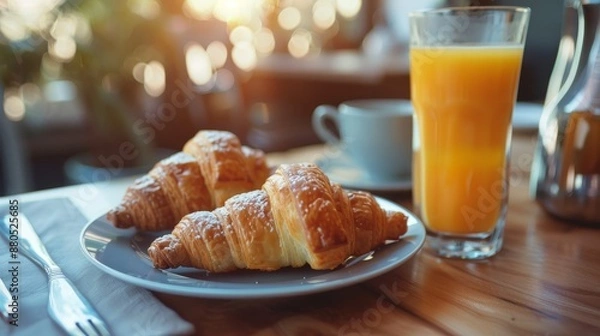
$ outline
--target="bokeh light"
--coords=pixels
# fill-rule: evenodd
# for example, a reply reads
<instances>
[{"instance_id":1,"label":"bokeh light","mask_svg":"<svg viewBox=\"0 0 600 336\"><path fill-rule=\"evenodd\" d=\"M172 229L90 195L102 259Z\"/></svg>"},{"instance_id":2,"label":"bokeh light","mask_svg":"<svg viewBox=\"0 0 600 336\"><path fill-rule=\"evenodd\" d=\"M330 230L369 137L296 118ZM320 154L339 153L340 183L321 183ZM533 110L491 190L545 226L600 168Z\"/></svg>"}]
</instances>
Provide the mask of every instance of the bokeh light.
<instances>
[{"instance_id":1,"label":"bokeh light","mask_svg":"<svg viewBox=\"0 0 600 336\"><path fill-rule=\"evenodd\" d=\"M70 61L74 56L76 52L76 47L77 49L76 43L72 37L63 35L58 37L55 41L49 44L49 54L59 61L66 62Z\"/></svg>"},{"instance_id":2,"label":"bokeh light","mask_svg":"<svg viewBox=\"0 0 600 336\"><path fill-rule=\"evenodd\" d=\"M227 60L228 53L227 48L223 42L217 41L213 41L207 46L206 51L214 68L220 68L224 66Z\"/></svg>"},{"instance_id":3,"label":"bokeh light","mask_svg":"<svg viewBox=\"0 0 600 336\"><path fill-rule=\"evenodd\" d=\"M186 0L183 4L183 12L187 15L191 17L199 20L203 20L208 19L211 17L216 0Z\"/></svg>"},{"instance_id":4,"label":"bokeh light","mask_svg":"<svg viewBox=\"0 0 600 336\"><path fill-rule=\"evenodd\" d=\"M197 44L191 44L186 50L186 64L188 75L194 84L198 85L202 85L207 83L210 81L213 74L212 65L209 54L206 51L201 45Z\"/></svg>"},{"instance_id":5,"label":"bokeh light","mask_svg":"<svg viewBox=\"0 0 600 336\"><path fill-rule=\"evenodd\" d=\"M6 10L1 11L0 22L4 23L8 19L10 25L14 25L14 19L18 21L20 26L23 26L29 35L31 31L38 31L40 28L40 22L48 22L45 18L64 2L64 0L33 0L23 1L14 0L10 1L6 1ZM18 31L22 28L13 27Z\"/></svg>"},{"instance_id":6,"label":"bokeh light","mask_svg":"<svg viewBox=\"0 0 600 336\"><path fill-rule=\"evenodd\" d=\"M292 30L299 26L302 18L301 13L299 9L295 7L287 7L282 9L277 18L278 24L284 29L288 30Z\"/></svg>"},{"instance_id":7,"label":"bokeh light","mask_svg":"<svg viewBox=\"0 0 600 336\"><path fill-rule=\"evenodd\" d=\"M254 34L252 30L245 26L241 25L236 27L230 32L229 37L231 43L235 45L244 42L250 42L254 39Z\"/></svg>"},{"instance_id":8,"label":"bokeh light","mask_svg":"<svg viewBox=\"0 0 600 336\"><path fill-rule=\"evenodd\" d=\"M127 4L131 11L149 20L157 18L159 15L161 10L160 5L156 0L128 0Z\"/></svg>"},{"instance_id":9,"label":"bokeh light","mask_svg":"<svg viewBox=\"0 0 600 336\"><path fill-rule=\"evenodd\" d=\"M92 39L92 30L90 24L88 20L82 16L78 14L72 14L76 24L75 34L73 36L76 41L81 44L89 44Z\"/></svg>"},{"instance_id":10,"label":"bokeh light","mask_svg":"<svg viewBox=\"0 0 600 336\"><path fill-rule=\"evenodd\" d=\"M150 61L144 68L144 88L147 93L151 96L156 97L160 96L164 92L166 85L166 73L163 64L157 61Z\"/></svg>"},{"instance_id":11,"label":"bokeh light","mask_svg":"<svg viewBox=\"0 0 600 336\"><path fill-rule=\"evenodd\" d=\"M193 82L199 85L216 80L216 73L230 61L241 70L248 71L256 67L259 59L275 52L287 52L297 58L320 52L320 47L328 46L327 41L335 36L342 28L346 31L347 20L356 17L362 10L364 0L182 0L182 10L185 15L196 20L223 21L226 25L220 22L202 23L198 27L227 27L230 41L218 40L217 34L208 34L216 37L213 41L202 39L202 45L190 46L185 52L188 75ZM89 17L87 12L78 12L79 8L63 7L65 0L0 0L0 37L13 42L27 41L30 37L41 37L40 41L48 43L48 53L43 58L42 73L56 79L64 75L63 71L79 52L87 50L86 46L92 42L94 17ZM160 95L164 89L165 69L160 63L145 63L156 56L133 59L124 66L135 80L142 84L151 95ZM134 13L148 20L157 19L162 14L164 3L159 0L123 0L126 7Z\"/></svg>"},{"instance_id":12,"label":"bokeh light","mask_svg":"<svg viewBox=\"0 0 600 336\"><path fill-rule=\"evenodd\" d=\"M4 106L4 112L7 118L12 121L19 121L23 119L25 114L25 103L22 98L17 89L10 89L5 92L4 101L3 108Z\"/></svg>"},{"instance_id":13,"label":"bokeh light","mask_svg":"<svg viewBox=\"0 0 600 336\"><path fill-rule=\"evenodd\" d=\"M255 33L255 45L258 52L264 55L269 55L274 51L275 47L275 39L273 34L271 30L265 27L261 29Z\"/></svg>"},{"instance_id":14,"label":"bokeh light","mask_svg":"<svg viewBox=\"0 0 600 336\"><path fill-rule=\"evenodd\" d=\"M239 24L247 22L250 20L254 13L254 8L256 5L257 0L218 0L215 5L212 13L214 17L221 21L226 22L230 24Z\"/></svg>"},{"instance_id":15,"label":"bokeh light","mask_svg":"<svg viewBox=\"0 0 600 336\"><path fill-rule=\"evenodd\" d=\"M18 41L26 39L30 36L30 31L19 17L11 13L5 13L0 16L0 32L9 40L14 41Z\"/></svg>"},{"instance_id":16,"label":"bokeh light","mask_svg":"<svg viewBox=\"0 0 600 336\"><path fill-rule=\"evenodd\" d=\"M288 51L292 56L297 58L301 58L308 55L312 41L312 37L311 33L302 29L298 29L300 30L295 31L291 37L288 43Z\"/></svg>"},{"instance_id":17,"label":"bokeh light","mask_svg":"<svg viewBox=\"0 0 600 336\"><path fill-rule=\"evenodd\" d=\"M313 14L313 21L316 26L321 29L325 30L333 26L335 22L336 18L336 9L332 2L327 0L319 0L314 3L312 10Z\"/></svg>"},{"instance_id":18,"label":"bokeh light","mask_svg":"<svg viewBox=\"0 0 600 336\"><path fill-rule=\"evenodd\" d=\"M54 22L50 33L53 38L57 39L66 36L71 37L75 36L77 30L78 22L77 17L72 15L60 15Z\"/></svg>"},{"instance_id":19,"label":"bokeh light","mask_svg":"<svg viewBox=\"0 0 600 336\"><path fill-rule=\"evenodd\" d=\"M219 0L215 5L212 13L215 18L222 21L227 22L234 19L239 13L239 8L236 0Z\"/></svg>"},{"instance_id":20,"label":"bokeh light","mask_svg":"<svg viewBox=\"0 0 600 336\"><path fill-rule=\"evenodd\" d=\"M142 62L138 62L140 63L135 64L132 70L132 73L133 77L137 82L142 83L144 82L144 73L146 65L146 64Z\"/></svg>"},{"instance_id":21,"label":"bokeh light","mask_svg":"<svg viewBox=\"0 0 600 336\"><path fill-rule=\"evenodd\" d=\"M261 16L257 14L257 15L252 16L248 21L243 24L245 26L249 28L250 28L251 31L256 32L260 30L263 26L263 23L261 19Z\"/></svg>"},{"instance_id":22,"label":"bokeh light","mask_svg":"<svg viewBox=\"0 0 600 336\"><path fill-rule=\"evenodd\" d=\"M341 16L349 19L355 17L359 13L362 6L362 0L336 0L336 6L337 10Z\"/></svg>"},{"instance_id":23,"label":"bokeh light","mask_svg":"<svg viewBox=\"0 0 600 336\"><path fill-rule=\"evenodd\" d=\"M235 77L234 75L230 70L226 69L219 69L216 73L216 81L215 85L219 90L224 91L228 91L232 89L234 87L235 83Z\"/></svg>"},{"instance_id":24,"label":"bokeh light","mask_svg":"<svg viewBox=\"0 0 600 336\"><path fill-rule=\"evenodd\" d=\"M251 43L247 42L242 42L235 45L232 50L232 59L235 65L242 70L246 71L250 71L256 67L258 61L256 51L254 47Z\"/></svg>"}]
</instances>

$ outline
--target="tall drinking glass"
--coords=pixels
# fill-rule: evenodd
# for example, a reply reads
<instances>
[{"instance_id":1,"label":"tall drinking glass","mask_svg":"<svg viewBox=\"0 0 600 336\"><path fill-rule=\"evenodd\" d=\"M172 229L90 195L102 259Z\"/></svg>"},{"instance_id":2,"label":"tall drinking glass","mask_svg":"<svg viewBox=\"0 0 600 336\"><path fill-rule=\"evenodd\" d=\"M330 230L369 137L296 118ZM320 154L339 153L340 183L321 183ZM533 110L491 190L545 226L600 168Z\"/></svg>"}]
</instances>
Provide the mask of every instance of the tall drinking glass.
<instances>
[{"instance_id":1,"label":"tall drinking glass","mask_svg":"<svg viewBox=\"0 0 600 336\"><path fill-rule=\"evenodd\" d=\"M411 98L415 110L413 152L413 199L416 211L425 224L428 232L428 245L438 256L468 259L482 259L496 254L502 247L508 196L508 160L512 130L511 119L516 98L530 9L517 7L465 7L419 11L410 13L410 62Z\"/></svg>"}]
</instances>

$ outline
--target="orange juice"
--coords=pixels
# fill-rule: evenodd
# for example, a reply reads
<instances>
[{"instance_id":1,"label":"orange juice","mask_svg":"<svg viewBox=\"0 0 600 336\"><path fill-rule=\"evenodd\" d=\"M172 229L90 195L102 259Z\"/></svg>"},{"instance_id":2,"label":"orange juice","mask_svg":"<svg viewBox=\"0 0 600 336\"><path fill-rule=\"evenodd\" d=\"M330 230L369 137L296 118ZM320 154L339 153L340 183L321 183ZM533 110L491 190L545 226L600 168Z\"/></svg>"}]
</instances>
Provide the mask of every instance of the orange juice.
<instances>
[{"instance_id":1,"label":"orange juice","mask_svg":"<svg viewBox=\"0 0 600 336\"><path fill-rule=\"evenodd\" d=\"M563 154L561 165L559 185L564 186L574 183L573 179L578 175L600 175L600 158L597 153L600 153L600 115L594 113L590 110L580 110L569 113L566 130L564 135Z\"/></svg>"},{"instance_id":2,"label":"orange juice","mask_svg":"<svg viewBox=\"0 0 600 336\"><path fill-rule=\"evenodd\" d=\"M418 130L415 141L413 198L417 211L429 229L439 233L454 234L482 234L493 230L506 201L506 172L511 130L511 118L517 90L523 51L522 47L412 47L410 51L411 73L411 93Z\"/></svg>"}]
</instances>

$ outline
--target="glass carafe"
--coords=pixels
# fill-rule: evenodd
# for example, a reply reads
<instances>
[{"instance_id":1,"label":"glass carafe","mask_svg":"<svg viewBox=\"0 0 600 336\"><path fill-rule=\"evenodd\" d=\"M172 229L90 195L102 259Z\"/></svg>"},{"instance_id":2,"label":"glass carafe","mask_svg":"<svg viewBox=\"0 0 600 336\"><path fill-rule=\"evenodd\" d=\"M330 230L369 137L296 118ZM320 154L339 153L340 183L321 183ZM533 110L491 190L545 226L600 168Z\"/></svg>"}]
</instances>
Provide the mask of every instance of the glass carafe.
<instances>
[{"instance_id":1,"label":"glass carafe","mask_svg":"<svg viewBox=\"0 0 600 336\"><path fill-rule=\"evenodd\" d=\"M559 47L558 54L550 80L539 130L539 136L532 168L531 183L533 195L547 212L561 218L581 223L600 224L600 59L599 50L600 1L582 0L577 1L567 0L564 15L563 35Z\"/></svg>"}]
</instances>

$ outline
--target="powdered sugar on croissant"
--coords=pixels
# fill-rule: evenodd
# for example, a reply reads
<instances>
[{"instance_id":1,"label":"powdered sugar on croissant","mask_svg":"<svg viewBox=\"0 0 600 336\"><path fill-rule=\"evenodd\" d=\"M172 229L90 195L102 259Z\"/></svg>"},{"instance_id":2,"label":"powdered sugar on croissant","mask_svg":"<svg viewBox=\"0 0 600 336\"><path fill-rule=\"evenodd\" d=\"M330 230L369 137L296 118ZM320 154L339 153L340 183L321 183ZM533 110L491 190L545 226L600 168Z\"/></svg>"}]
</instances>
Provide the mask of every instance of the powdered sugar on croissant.
<instances>
[{"instance_id":1,"label":"powdered sugar on croissant","mask_svg":"<svg viewBox=\"0 0 600 336\"><path fill-rule=\"evenodd\" d=\"M333 269L345 261L349 256L363 254L382 244L389 239L397 239L407 231L406 217L403 213L383 210L371 194L359 191L351 192L344 191L339 185L331 183L322 171L314 164L290 164L280 166L274 175L268 178L262 189L236 195L227 200L224 206L211 212L203 211L195 212L183 217L172 233L156 239L147 251L156 267L161 269L182 266L191 266L215 272L223 272L242 269L275 270L286 266L298 267L308 264L314 269Z\"/></svg>"}]
</instances>

